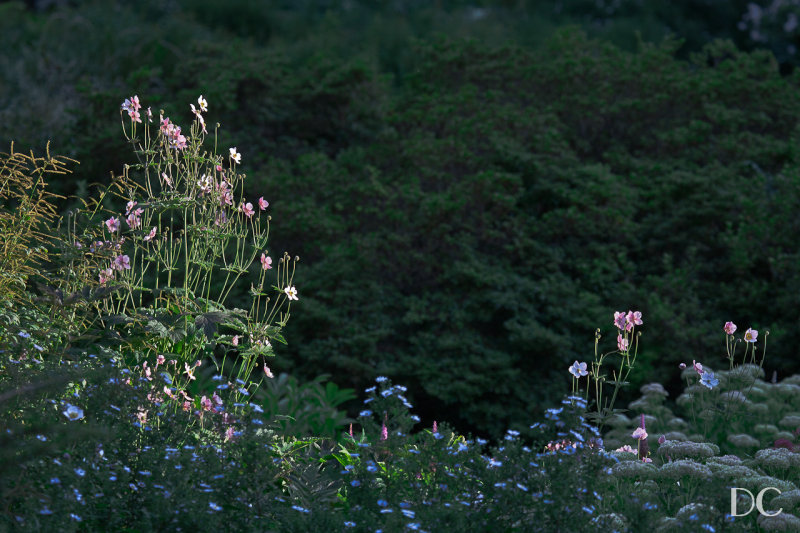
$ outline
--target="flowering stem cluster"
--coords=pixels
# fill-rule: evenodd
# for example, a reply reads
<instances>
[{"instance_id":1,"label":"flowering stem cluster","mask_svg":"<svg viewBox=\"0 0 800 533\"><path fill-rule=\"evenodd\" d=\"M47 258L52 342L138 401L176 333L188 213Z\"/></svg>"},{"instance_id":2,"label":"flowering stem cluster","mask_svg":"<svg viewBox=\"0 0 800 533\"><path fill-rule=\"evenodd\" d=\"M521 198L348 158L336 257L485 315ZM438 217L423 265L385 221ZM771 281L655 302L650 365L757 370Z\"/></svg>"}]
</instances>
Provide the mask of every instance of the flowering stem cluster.
<instances>
[{"instance_id":1,"label":"flowering stem cluster","mask_svg":"<svg viewBox=\"0 0 800 533\"><path fill-rule=\"evenodd\" d=\"M124 101L121 112L123 134L133 146L140 164L124 167L123 175L116 178L110 190L126 202L126 209L100 221L95 221L107 191L90 212L91 227L99 231L83 233L91 238L85 247L75 238L76 246L88 250L83 257L93 266L98 284L113 294L96 305L107 326L119 321L128 329L142 326L147 334L131 352L136 361L165 354L186 363L211 354L216 340L234 346L242 357L237 377L247 379L259 356L273 356L271 340L285 342L279 332L288 320L291 301L299 299L293 283L296 261L286 254L275 262L267 249L270 217L264 213L270 204L263 197L247 202L244 191L245 175L236 171L243 158L235 146L224 156L216 154L218 123L214 133L214 152L204 151L203 145L207 132L205 115L209 105L202 96L189 106L194 118L188 134L161 112L156 129L152 131L153 114L150 108L143 112L137 95ZM251 285L252 304L249 311L226 309L225 304L238 280L246 276L253 264L258 265L258 282ZM274 262L277 281L272 287L265 279ZM219 335L220 325L233 329L236 335ZM138 171L139 183L131 178L131 170Z\"/></svg>"},{"instance_id":2,"label":"flowering stem cluster","mask_svg":"<svg viewBox=\"0 0 800 533\"><path fill-rule=\"evenodd\" d=\"M758 338L759 332L751 328L747 329L742 339L733 338L737 327L733 322L727 321L723 328L726 335L726 349L730 373L728 379L727 388L734 398L743 399L748 396L756 380L755 376L745 371L743 365L747 364L747 354L750 350L750 362L762 369L765 358L767 330L764 336L765 340L761 360L756 363L756 348L755 344ZM712 423L716 422L725 427L734 415L743 409L742 405L737 401L726 401L724 407L719 407L721 392L719 388L720 381L710 369L693 360L692 368L699 376L698 383L704 387L701 391L695 393L702 399L698 403L704 406L705 411L703 415L704 420L703 429L704 434L708 435ZM736 345L743 340L746 343L741 365L734 367ZM691 407L692 419L697 425L697 414L694 401ZM684 362L678 366L683 370L688 367ZM688 375L686 378L687 388L691 386Z\"/></svg>"},{"instance_id":3,"label":"flowering stem cluster","mask_svg":"<svg viewBox=\"0 0 800 533\"><path fill-rule=\"evenodd\" d=\"M587 363L575 361L569 370L573 377L573 394L577 394L579 387L579 378L589 375L585 396L588 402L589 389L593 381L596 411L588 416L602 429L604 422L614 414L613 407L620 388L627 383L627 378L634 366L638 350L638 339L640 332L634 335L636 326L643 325L641 312L628 311L627 313L615 312L614 317L614 325L618 328L617 345L617 350L598 355L598 347L601 336L598 328L595 337L595 359L592 363L591 372L587 371ZM602 365L608 357L615 354L620 355L619 368L612 372L612 380L607 380L605 374L601 373ZM603 397L605 384L614 385L610 400Z\"/></svg>"}]
</instances>

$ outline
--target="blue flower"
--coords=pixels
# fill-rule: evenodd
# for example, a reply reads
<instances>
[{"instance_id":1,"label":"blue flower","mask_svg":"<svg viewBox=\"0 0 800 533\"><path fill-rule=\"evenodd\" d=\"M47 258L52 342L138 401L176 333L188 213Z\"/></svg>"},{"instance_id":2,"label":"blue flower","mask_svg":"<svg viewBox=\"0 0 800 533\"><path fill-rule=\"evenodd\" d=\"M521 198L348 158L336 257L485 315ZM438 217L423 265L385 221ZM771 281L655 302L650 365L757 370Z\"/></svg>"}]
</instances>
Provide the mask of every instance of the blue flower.
<instances>
[{"instance_id":1,"label":"blue flower","mask_svg":"<svg viewBox=\"0 0 800 533\"><path fill-rule=\"evenodd\" d=\"M219 511L223 508L222 507L213 502L209 502L209 507L214 511Z\"/></svg>"},{"instance_id":2,"label":"blue flower","mask_svg":"<svg viewBox=\"0 0 800 533\"><path fill-rule=\"evenodd\" d=\"M356 523L351 521L345 521L344 524L345 527L355 527L356 525Z\"/></svg>"},{"instance_id":3,"label":"blue flower","mask_svg":"<svg viewBox=\"0 0 800 533\"><path fill-rule=\"evenodd\" d=\"M26 339L30 338L32 336L28 333L23 331L21 331L18 333L18 337L19 336Z\"/></svg>"},{"instance_id":4,"label":"blue flower","mask_svg":"<svg viewBox=\"0 0 800 533\"><path fill-rule=\"evenodd\" d=\"M361 417L368 417L372 415L372 411L368 410L364 410L359 413L360 418Z\"/></svg>"},{"instance_id":5,"label":"blue flower","mask_svg":"<svg viewBox=\"0 0 800 533\"><path fill-rule=\"evenodd\" d=\"M387 378L383 376L379 376L376 378L376 382L381 383L387 381L388 378Z\"/></svg>"},{"instance_id":6,"label":"blue flower","mask_svg":"<svg viewBox=\"0 0 800 533\"><path fill-rule=\"evenodd\" d=\"M79 477L83 477L85 474L85 470L81 469L82 468L77 468L76 470L75 468L75 472Z\"/></svg>"},{"instance_id":7,"label":"blue flower","mask_svg":"<svg viewBox=\"0 0 800 533\"><path fill-rule=\"evenodd\" d=\"M380 499L377 502L377 504L381 507L386 507L388 506L388 502L386 500Z\"/></svg>"},{"instance_id":8,"label":"blue flower","mask_svg":"<svg viewBox=\"0 0 800 533\"><path fill-rule=\"evenodd\" d=\"M710 389L712 389L719 384L719 380L715 378L713 373L709 371L705 371L701 376L700 383Z\"/></svg>"}]
</instances>

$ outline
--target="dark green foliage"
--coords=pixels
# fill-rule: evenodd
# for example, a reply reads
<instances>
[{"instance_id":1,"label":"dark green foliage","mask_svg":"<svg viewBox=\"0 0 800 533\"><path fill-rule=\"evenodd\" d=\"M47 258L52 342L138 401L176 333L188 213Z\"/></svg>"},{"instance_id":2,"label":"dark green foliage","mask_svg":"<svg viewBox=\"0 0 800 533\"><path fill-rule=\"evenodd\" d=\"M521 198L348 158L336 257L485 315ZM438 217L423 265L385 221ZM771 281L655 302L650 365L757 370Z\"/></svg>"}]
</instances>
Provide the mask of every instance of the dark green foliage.
<instances>
[{"instance_id":1,"label":"dark green foliage","mask_svg":"<svg viewBox=\"0 0 800 533\"><path fill-rule=\"evenodd\" d=\"M725 42L711 45L689 63L674 60L675 42L629 54L567 30L537 53L444 42L420 47L417 73L406 82L409 88L386 112L388 126L373 143L334 154L308 154L292 160L274 160L255 179L252 191L270 190L282 244L305 258L300 307L287 335L295 340L284 358L303 374L325 370L357 387L378 372L408 381L422 413L434 419L446 411L448 418L494 434L514 420L527 421L548 396L566 386L568 363L592 358L592 332L602 327L601 350L615 349L613 310L640 309L644 314L644 336L634 386L655 373L669 372L686 357L705 357L723 341L722 324L729 319L746 326L793 328L784 321L794 299L784 289L765 264L791 264L791 239L747 240L742 232L766 231L797 203L796 195L769 192L794 182L780 176L796 156L793 134L800 107L793 84L780 78L774 61L764 53L744 54ZM783 342L771 336L770 363L791 372L790 329L782 329ZM769 201L782 207L759 209Z\"/></svg>"}]
</instances>

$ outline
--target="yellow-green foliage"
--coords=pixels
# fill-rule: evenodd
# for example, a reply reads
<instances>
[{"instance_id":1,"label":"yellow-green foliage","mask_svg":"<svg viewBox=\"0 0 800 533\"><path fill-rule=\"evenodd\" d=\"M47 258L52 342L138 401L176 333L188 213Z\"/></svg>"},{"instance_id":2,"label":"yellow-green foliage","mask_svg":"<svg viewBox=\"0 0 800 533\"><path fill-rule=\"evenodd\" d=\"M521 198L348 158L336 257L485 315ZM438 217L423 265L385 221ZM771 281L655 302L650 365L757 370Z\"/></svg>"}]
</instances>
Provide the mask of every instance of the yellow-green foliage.
<instances>
[{"instance_id":1,"label":"yellow-green foliage","mask_svg":"<svg viewBox=\"0 0 800 533\"><path fill-rule=\"evenodd\" d=\"M53 223L56 217L56 209L50 202L62 197L46 191L48 177L67 174L66 163L75 161L62 156L51 156L48 143L45 157L36 157L33 153L27 154L15 152L13 142L9 153L0 153L0 236L0 301L20 301L24 298L27 278L36 271L36 265L48 255L44 245L50 240L48 234L41 231L44 225Z\"/></svg>"}]
</instances>

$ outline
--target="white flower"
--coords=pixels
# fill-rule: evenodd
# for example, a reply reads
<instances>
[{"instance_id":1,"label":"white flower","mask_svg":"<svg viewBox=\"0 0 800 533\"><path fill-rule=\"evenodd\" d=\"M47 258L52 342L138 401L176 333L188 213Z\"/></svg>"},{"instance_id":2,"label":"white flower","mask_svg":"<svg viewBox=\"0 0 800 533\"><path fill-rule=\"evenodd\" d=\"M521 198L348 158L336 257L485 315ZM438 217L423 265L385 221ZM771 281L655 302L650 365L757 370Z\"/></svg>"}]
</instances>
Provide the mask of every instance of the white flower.
<instances>
[{"instance_id":1,"label":"white flower","mask_svg":"<svg viewBox=\"0 0 800 533\"><path fill-rule=\"evenodd\" d=\"M231 159L233 159L237 164L241 163L241 154L237 151L236 147L234 147L229 149Z\"/></svg>"},{"instance_id":2,"label":"white flower","mask_svg":"<svg viewBox=\"0 0 800 533\"><path fill-rule=\"evenodd\" d=\"M200 95L197 101L201 111L203 112L207 112L208 108L207 101L202 97L204 96Z\"/></svg>"},{"instance_id":3,"label":"white flower","mask_svg":"<svg viewBox=\"0 0 800 533\"><path fill-rule=\"evenodd\" d=\"M295 287L293 286L287 286L284 290L289 300L298 300L297 291Z\"/></svg>"},{"instance_id":4,"label":"white flower","mask_svg":"<svg viewBox=\"0 0 800 533\"><path fill-rule=\"evenodd\" d=\"M202 193L209 193L212 189L213 184L211 179L207 174L203 174L197 183Z\"/></svg>"},{"instance_id":5,"label":"white flower","mask_svg":"<svg viewBox=\"0 0 800 533\"><path fill-rule=\"evenodd\" d=\"M71 404L67 404L67 409L63 413L66 417L72 421L82 419L84 416L84 412L79 408Z\"/></svg>"}]
</instances>

